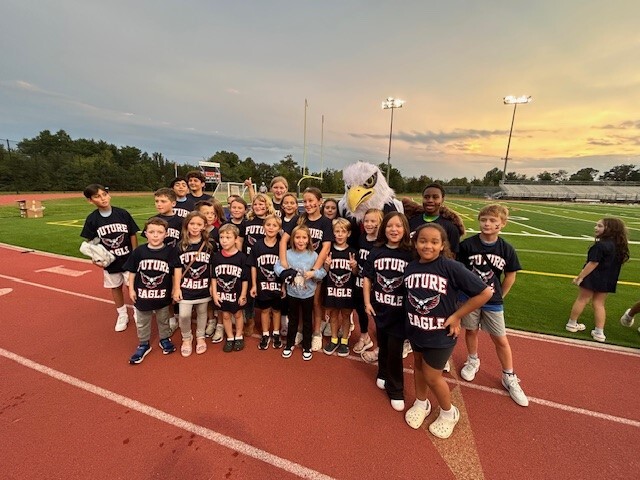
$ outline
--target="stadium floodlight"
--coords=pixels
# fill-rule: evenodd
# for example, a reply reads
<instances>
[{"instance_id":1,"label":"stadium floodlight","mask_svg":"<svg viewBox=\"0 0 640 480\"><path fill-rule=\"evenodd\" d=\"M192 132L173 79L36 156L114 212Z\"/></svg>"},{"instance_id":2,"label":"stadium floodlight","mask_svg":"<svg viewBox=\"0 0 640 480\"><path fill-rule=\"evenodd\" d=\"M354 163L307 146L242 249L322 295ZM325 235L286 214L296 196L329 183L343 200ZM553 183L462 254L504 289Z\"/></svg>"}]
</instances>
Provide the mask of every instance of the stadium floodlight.
<instances>
[{"instance_id":1,"label":"stadium floodlight","mask_svg":"<svg viewBox=\"0 0 640 480\"><path fill-rule=\"evenodd\" d=\"M382 103L382 109L390 109L391 111L390 129L389 140L388 154L387 163L387 170L386 177L387 183L389 183L391 166L390 163L391 147L392 139L393 117L394 110L397 108L401 108L405 102L402 100L391 97L389 97L384 101Z\"/></svg>"},{"instance_id":2,"label":"stadium floodlight","mask_svg":"<svg viewBox=\"0 0 640 480\"><path fill-rule=\"evenodd\" d=\"M518 97L511 95L503 97L503 101L505 105L512 105L514 106L511 125L509 134L507 147L506 152L504 159L504 164L502 178L503 183L506 179L506 173L508 158L509 151L513 128L515 117L517 105L529 103L533 100L531 96L523 95Z\"/></svg>"}]
</instances>

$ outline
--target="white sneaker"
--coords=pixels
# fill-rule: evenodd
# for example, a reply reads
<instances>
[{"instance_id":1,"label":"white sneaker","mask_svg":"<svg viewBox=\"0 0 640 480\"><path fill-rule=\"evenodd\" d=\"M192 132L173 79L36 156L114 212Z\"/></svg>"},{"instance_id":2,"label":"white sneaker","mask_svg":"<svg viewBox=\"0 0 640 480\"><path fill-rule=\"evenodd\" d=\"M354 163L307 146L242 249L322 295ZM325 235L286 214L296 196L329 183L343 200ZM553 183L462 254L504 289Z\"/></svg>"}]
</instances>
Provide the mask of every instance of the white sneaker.
<instances>
[{"instance_id":1,"label":"white sneaker","mask_svg":"<svg viewBox=\"0 0 640 480\"><path fill-rule=\"evenodd\" d=\"M597 341L602 343L606 341L606 336L602 333L599 332L594 329L594 330L591 331L591 335L593 339Z\"/></svg>"},{"instance_id":2,"label":"white sneaker","mask_svg":"<svg viewBox=\"0 0 640 480\"><path fill-rule=\"evenodd\" d=\"M468 357L461 370L461 377L465 380L470 382L474 380L476 374L479 370L480 364L480 358L473 359Z\"/></svg>"},{"instance_id":3,"label":"white sneaker","mask_svg":"<svg viewBox=\"0 0 640 480\"><path fill-rule=\"evenodd\" d=\"M216 328L217 324L215 319L208 319L207 322L205 331L205 335L206 337L210 337L214 332Z\"/></svg>"},{"instance_id":4,"label":"white sneaker","mask_svg":"<svg viewBox=\"0 0 640 480\"><path fill-rule=\"evenodd\" d=\"M298 345L301 344L303 337L301 332L297 332L295 338L294 345Z\"/></svg>"},{"instance_id":5,"label":"white sneaker","mask_svg":"<svg viewBox=\"0 0 640 480\"><path fill-rule=\"evenodd\" d=\"M620 323L624 326L629 327L633 326L634 322L634 317L633 317L629 315L630 309L627 309L621 317L620 319Z\"/></svg>"},{"instance_id":6,"label":"white sneaker","mask_svg":"<svg viewBox=\"0 0 640 480\"><path fill-rule=\"evenodd\" d=\"M450 363L451 362L447 361L443 369L443 372L447 373L450 372L451 368Z\"/></svg>"},{"instance_id":7,"label":"white sneaker","mask_svg":"<svg viewBox=\"0 0 640 480\"><path fill-rule=\"evenodd\" d=\"M404 411L405 407L405 403L404 400L391 399L390 402L393 409L397 411Z\"/></svg>"},{"instance_id":8,"label":"white sneaker","mask_svg":"<svg viewBox=\"0 0 640 480\"><path fill-rule=\"evenodd\" d=\"M129 320L128 313L123 313L125 314L119 314L115 326L115 331L117 332L121 332L125 330L126 330Z\"/></svg>"},{"instance_id":9,"label":"white sneaker","mask_svg":"<svg viewBox=\"0 0 640 480\"><path fill-rule=\"evenodd\" d=\"M318 351L322 349L322 336L320 335L315 335L315 333L312 337L312 341L311 348L312 351Z\"/></svg>"},{"instance_id":10,"label":"white sneaker","mask_svg":"<svg viewBox=\"0 0 640 480\"><path fill-rule=\"evenodd\" d=\"M505 388L509 393L512 399L519 405L524 407L528 406L529 402L527 398L519 384L521 382L515 374L503 374L502 383Z\"/></svg>"},{"instance_id":11,"label":"white sneaker","mask_svg":"<svg viewBox=\"0 0 640 480\"><path fill-rule=\"evenodd\" d=\"M222 323L220 323L215 326L215 330L212 336L212 343L219 343L223 340L224 334L224 327Z\"/></svg>"},{"instance_id":12,"label":"white sneaker","mask_svg":"<svg viewBox=\"0 0 640 480\"><path fill-rule=\"evenodd\" d=\"M384 390L385 390L386 382L385 380L380 378L376 378L376 385L379 389Z\"/></svg>"},{"instance_id":13,"label":"white sneaker","mask_svg":"<svg viewBox=\"0 0 640 480\"><path fill-rule=\"evenodd\" d=\"M407 340L405 340L403 345L403 349L402 354L403 359L407 358L407 356L413 352L410 342Z\"/></svg>"}]
</instances>

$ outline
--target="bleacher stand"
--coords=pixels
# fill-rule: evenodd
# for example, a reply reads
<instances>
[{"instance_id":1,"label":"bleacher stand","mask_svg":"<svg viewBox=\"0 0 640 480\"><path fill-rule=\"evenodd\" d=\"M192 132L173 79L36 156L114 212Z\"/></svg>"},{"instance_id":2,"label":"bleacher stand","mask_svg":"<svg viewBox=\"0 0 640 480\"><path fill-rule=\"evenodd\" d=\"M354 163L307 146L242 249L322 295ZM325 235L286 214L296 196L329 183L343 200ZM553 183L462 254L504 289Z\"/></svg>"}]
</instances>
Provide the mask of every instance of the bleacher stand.
<instances>
[{"instance_id":1,"label":"bleacher stand","mask_svg":"<svg viewBox=\"0 0 640 480\"><path fill-rule=\"evenodd\" d=\"M510 183L506 182L500 185L501 191L494 195L494 198L529 200L548 200L585 202L628 203L640 203L640 184L633 182L609 182L605 183L595 182L590 184L554 183Z\"/></svg>"}]
</instances>

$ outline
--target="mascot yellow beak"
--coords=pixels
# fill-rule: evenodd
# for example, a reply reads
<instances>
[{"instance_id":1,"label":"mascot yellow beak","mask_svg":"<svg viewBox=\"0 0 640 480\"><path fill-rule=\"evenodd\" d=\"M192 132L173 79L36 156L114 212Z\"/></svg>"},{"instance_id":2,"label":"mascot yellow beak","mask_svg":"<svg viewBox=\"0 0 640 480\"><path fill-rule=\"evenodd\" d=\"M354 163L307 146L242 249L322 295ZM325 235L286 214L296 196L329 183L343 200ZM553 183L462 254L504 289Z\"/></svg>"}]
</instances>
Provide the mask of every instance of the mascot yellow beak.
<instances>
[{"instance_id":1,"label":"mascot yellow beak","mask_svg":"<svg viewBox=\"0 0 640 480\"><path fill-rule=\"evenodd\" d=\"M365 188L361 186L354 186L349 189L347 196L347 200L348 206L351 211L355 211L359 205L368 199L374 194L374 190L371 188Z\"/></svg>"}]
</instances>

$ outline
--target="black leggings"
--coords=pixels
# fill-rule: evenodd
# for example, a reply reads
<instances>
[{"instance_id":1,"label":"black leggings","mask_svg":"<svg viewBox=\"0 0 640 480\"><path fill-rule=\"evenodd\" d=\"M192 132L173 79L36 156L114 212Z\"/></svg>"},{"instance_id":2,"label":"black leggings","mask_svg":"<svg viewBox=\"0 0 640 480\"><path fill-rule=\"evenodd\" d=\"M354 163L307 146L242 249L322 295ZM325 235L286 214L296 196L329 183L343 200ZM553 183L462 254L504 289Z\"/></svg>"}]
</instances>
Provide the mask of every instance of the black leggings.
<instances>
[{"instance_id":1,"label":"black leggings","mask_svg":"<svg viewBox=\"0 0 640 480\"><path fill-rule=\"evenodd\" d=\"M395 400L404 400L404 395L403 390L404 386L403 367L403 360L402 355L404 339L390 335L385 329L377 327L377 337L379 350L378 363L378 378L385 380L385 389L390 399Z\"/></svg>"},{"instance_id":2,"label":"black leggings","mask_svg":"<svg viewBox=\"0 0 640 480\"><path fill-rule=\"evenodd\" d=\"M289 312L289 322L286 346L289 350L295 343L295 338L298 331L299 322L302 321L302 336L303 334L302 346L303 350L311 351L313 320L313 314L314 296L304 299L288 296Z\"/></svg>"}]
</instances>

